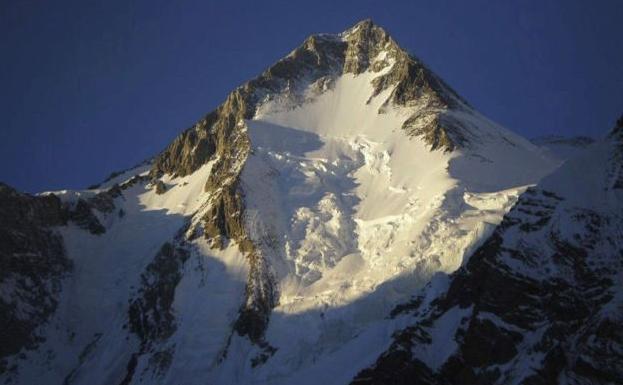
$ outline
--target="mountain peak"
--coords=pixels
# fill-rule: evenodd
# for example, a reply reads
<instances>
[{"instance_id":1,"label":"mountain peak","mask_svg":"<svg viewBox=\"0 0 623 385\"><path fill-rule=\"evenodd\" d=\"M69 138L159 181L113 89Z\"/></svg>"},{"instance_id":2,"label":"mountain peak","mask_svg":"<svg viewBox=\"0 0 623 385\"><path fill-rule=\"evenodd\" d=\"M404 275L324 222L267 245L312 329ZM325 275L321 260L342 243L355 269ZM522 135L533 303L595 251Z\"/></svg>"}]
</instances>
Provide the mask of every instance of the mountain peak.
<instances>
[{"instance_id":1,"label":"mountain peak","mask_svg":"<svg viewBox=\"0 0 623 385\"><path fill-rule=\"evenodd\" d=\"M236 131L233 127L243 119L252 119L262 105L275 99L284 100L292 109L311 100L306 93L309 89L316 89L316 95L325 92L339 78L345 75L357 76L369 72L372 91L367 102L382 95L384 99L378 113L382 113L388 108L405 108L413 111L402 126L408 136L421 137L431 150L452 151L467 144L468 130L447 111L469 109L469 105L451 88L420 61L399 46L383 28L366 19L339 34L315 34L307 38L302 44L257 77L234 90L224 103L198 123L178 137L154 162L154 174L166 173L182 176L192 173L224 149L223 145L231 133Z\"/></svg>"},{"instance_id":2,"label":"mountain peak","mask_svg":"<svg viewBox=\"0 0 623 385\"><path fill-rule=\"evenodd\" d=\"M417 58L401 47L385 30L370 19L364 19L339 34L319 34L310 36L304 43L266 71L263 75L273 79L281 77L289 84L296 79L310 79L309 72L313 72L312 79L350 74L357 76L366 72L374 73L372 81L374 89L370 100L388 89L392 91L383 106L410 107L419 106L418 111L404 122L403 129L411 136L420 136L434 150L453 151L467 143L465 129L457 125L458 121L448 116L444 111L472 109L468 103Z\"/></svg>"},{"instance_id":3,"label":"mountain peak","mask_svg":"<svg viewBox=\"0 0 623 385\"><path fill-rule=\"evenodd\" d=\"M396 58L399 56L406 57L410 56L395 43L384 29L374 24L369 18L358 23L351 28L339 35L347 44L344 66L344 72L358 74L366 71L369 67L371 62L382 52L387 52L388 55Z\"/></svg>"},{"instance_id":4,"label":"mountain peak","mask_svg":"<svg viewBox=\"0 0 623 385\"><path fill-rule=\"evenodd\" d=\"M371 18L365 18L367 19L363 19L356 23L350 28L345 31L345 33L352 32L360 28L371 28L375 26L376 26Z\"/></svg>"},{"instance_id":5,"label":"mountain peak","mask_svg":"<svg viewBox=\"0 0 623 385\"><path fill-rule=\"evenodd\" d=\"M358 22L357 23L340 34L339 35L346 40L351 40L355 38L360 39L364 39L373 37L386 36L388 35L386 31L381 27L375 24L372 20L368 18Z\"/></svg>"}]
</instances>

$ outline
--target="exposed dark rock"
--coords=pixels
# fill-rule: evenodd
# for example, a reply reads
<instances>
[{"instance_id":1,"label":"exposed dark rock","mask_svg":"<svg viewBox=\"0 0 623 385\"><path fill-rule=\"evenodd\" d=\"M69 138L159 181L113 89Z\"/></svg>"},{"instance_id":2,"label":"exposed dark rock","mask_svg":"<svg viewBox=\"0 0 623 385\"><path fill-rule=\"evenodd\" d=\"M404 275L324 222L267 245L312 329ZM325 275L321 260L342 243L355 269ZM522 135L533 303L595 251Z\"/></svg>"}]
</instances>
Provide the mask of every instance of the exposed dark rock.
<instances>
[{"instance_id":1,"label":"exposed dark rock","mask_svg":"<svg viewBox=\"0 0 623 385\"><path fill-rule=\"evenodd\" d=\"M251 359L251 367L256 367L266 363L266 361L276 353L278 349L269 345L268 343L264 342L258 344L262 347L262 351L258 355Z\"/></svg>"},{"instance_id":2,"label":"exposed dark rock","mask_svg":"<svg viewBox=\"0 0 623 385\"><path fill-rule=\"evenodd\" d=\"M413 357L412 350L415 341L430 343L430 338L421 328L413 327L405 330L394 335L394 343L391 349L385 352L377 361L374 367L362 370L353 380L350 384L365 385L384 385L388 384L405 385L438 385L449 384L436 374L423 362ZM413 336L420 336L417 340ZM426 336L421 336L423 332Z\"/></svg>"},{"instance_id":3,"label":"exposed dark rock","mask_svg":"<svg viewBox=\"0 0 623 385\"><path fill-rule=\"evenodd\" d=\"M251 259L249 277L246 290L246 296L247 300L241 309L240 314L233 328L241 335L248 335L251 340L255 342L261 342L263 339L264 331L268 324L270 311L276 304L276 296L275 289L265 271L260 271L265 265L261 262L255 261L255 259L260 258L257 254L250 254Z\"/></svg>"},{"instance_id":4,"label":"exposed dark rock","mask_svg":"<svg viewBox=\"0 0 623 385\"><path fill-rule=\"evenodd\" d=\"M130 302L128 313L129 330L137 336L140 342L140 349L132 355L127 365L128 369L123 383L131 383L134 376L138 358L143 355L149 355L149 366L155 375L160 375L166 372L171 364L174 352L174 346L167 345L167 340L173 335L177 328L172 307L176 288L182 277L182 267L190 256L190 252L182 237L185 227L178 234L174 243L165 243L141 276L141 285L134 297Z\"/></svg>"},{"instance_id":5,"label":"exposed dark rock","mask_svg":"<svg viewBox=\"0 0 623 385\"><path fill-rule=\"evenodd\" d=\"M159 155L154 163L153 169L178 176L188 175L205 163L215 151L215 144L213 140L213 136L208 132L209 128L214 122L215 114L211 114L197 124L194 128L187 130L173 141L164 152Z\"/></svg>"},{"instance_id":6,"label":"exposed dark rock","mask_svg":"<svg viewBox=\"0 0 623 385\"><path fill-rule=\"evenodd\" d=\"M167 190L167 186L160 180L157 180L156 184L155 185L155 190L156 194L160 195L164 194Z\"/></svg>"},{"instance_id":7,"label":"exposed dark rock","mask_svg":"<svg viewBox=\"0 0 623 385\"><path fill-rule=\"evenodd\" d=\"M43 196L34 196L19 193L5 184L0 183L0 259L0 289L3 293L0 297L0 372L5 370L6 357L16 354L22 349L34 349L42 339L35 332L36 328L45 323L57 306L57 295L61 288L62 278L73 269L71 261L66 257L62 238L53 230L54 226L64 225L67 221L67 212L63 209L60 199L52 194Z\"/></svg>"},{"instance_id":8,"label":"exposed dark rock","mask_svg":"<svg viewBox=\"0 0 623 385\"><path fill-rule=\"evenodd\" d=\"M408 302L400 304L394 307L390 313L390 318L394 318L399 315L417 310L422 304L424 299L423 295L419 295L412 299Z\"/></svg>"},{"instance_id":9,"label":"exposed dark rock","mask_svg":"<svg viewBox=\"0 0 623 385\"><path fill-rule=\"evenodd\" d=\"M480 368L495 364L502 364L511 360L517 353L516 345L523 339L521 334L507 330L498 326L489 320L483 320L475 318L461 337L461 342L460 352L465 365L476 368Z\"/></svg>"},{"instance_id":10,"label":"exposed dark rock","mask_svg":"<svg viewBox=\"0 0 623 385\"><path fill-rule=\"evenodd\" d=\"M467 140L463 133L467 131L457 120L445 115L441 112L437 111L424 110L413 115L404 122L402 127L409 135L416 136L420 136L431 146L431 150L437 150L452 151L465 144Z\"/></svg>"},{"instance_id":11,"label":"exposed dark rock","mask_svg":"<svg viewBox=\"0 0 623 385\"><path fill-rule=\"evenodd\" d=\"M175 289L181 278L181 273L180 269L189 256L189 251L182 247L176 246L170 243L165 243L151 263L147 266L146 270L141 276L141 285L136 298L131 301L129 309L129 315L130 331L136 334L144 345L151 342L165 340L172 335L175 330L174 316L171 307L174 299Z\"/></svg>"},{"instance_id":12,"label":"exposed dark rock","mask_svg":"<svg viewBox=\"0 0 623 385\"><path fill-rule=\"evenodd\" d=\"M120 385L128 385L131 383L135 373L137 365L138 365L138 354L134 353L136 354L133 354L128 362L126 369L126 374L122 380L119 384Z\"/></svg>"},{"instance_id":13,"label":"exposed dark rock","mask_svg":"<svg viewBox=\"0 0 623 385\"><path fill-rule=\"evenodd\" d=\"M102 183L106 183L107 182L118 176L123 174L126 170L121 170L123 171L115 171L110 174L109 175L103 182L99 184L94 184L87 187L87 189L96 189L100 187Z\"/></svg>"},{"instance_id":14,"label":"exposed dark rock","mask_svg":"<svg viewBox=\"0 0 623 385\"><path fill-rule=\"evenodd\" d=\"M345 33L345 39L348 43L345 53L343 69L344 73L350 73L359 74L367 70L370 66L373 59L386 48L386 45L390 44L396 46L395 43L383 29L377 26L369 19L358 23Z\"/></svg>"},{"instance_id":15,"label":"exposed dark rock","mask_svg":"<svg viewBox=\"0 0 623 385\"><path fill-rule=\"evenodd\" d=\"M97 333L93 336L93 340L88 343L81 352L78 358L79 362L78 366L71 370L67 376L66 375L63 381L63 385L70 385L74 380L80 366L82 366L86 360L87 357L93 352L102 336L102 333Z\"/></svg>"},{"instance_id":16,"label":"exposed dark rock","mask_svg":"<svg viewBox=\"0 0 623 385\"><path fill-rule=\"evenodd\" d=\"M99 193L87 200L90 206L99 211L103 213L111 213L115 208L114 199L122 196L122 189L117 183L107 190Z\"/></svg>"},{"instance_id":17,"label":"exposed dark rock","mask_svg":"<svg viewBox=\"0 0 623 385\"><path fill-rule=\"evenodd\" d=\"M617 120L614 127L611 132L610 135L617 138L618 141L623 140L623 115L621 115Z\"/></svg>"},{"instance_id":18,"label":"exposed dark rock","mask_svg":"<svg viewBox=\"0 0 623 385\"><path fill-rule=\"evenodd\" d=\"M141 179L140 177L135 177L130 180L121 186L116 184L107 190L100 192L93 196L86 199L79 199L73 204L63 205L69 219L77 225L93 234L98 235L105 233L106 229L101 223L94 211L104 214L112 214L115 210L115 199L123 196L123 191ZM123 216L120 210L118 213L120 217Z\"/></svg>"},{"instance_id":19,"label":"exposed dark rock","mask_svg":"<svg viewBox=\"0 0 623 385\"><path fill-rule=\"evenodd\" d=\"M238 189L236 184L233 186L224 186L212 201L210 208L204 216L204 233L207 238L212 241L212 245L217 248L223 248L226 239L240 240L246 236L242 217L243 205L241 193Z\"/></svg>"},{"instance_id":20,"label":"exposed dark rock","mask_svg":"<svg viewBox=\"0 0 623 385\"><path fill-rule=\"evenodd\" d=\"M141 184L146 183L150 180L150 176L148 175L136 175L120 185L119 186L122 191L132 187L138 184Z\"/></svg>"},{"instance_id":21,"label":"exposed dark rock","mask_svg":"<svg viewBox=\"0 0 623 385\"><path fill-rule=\"evenodd\" d=\"M100 222L96 215L92 212L91 207L84 199L79 199L71 210L69 210L69 218L80 227L83 228L96 235L105 233L106 229Z\"/></svg>"},{"instance_id":22,"label":"exposed dark rock","mask_svg":"<svg viewBox=\"0 0 623 385\"><path fill-rule=\"evenodd\" d=\"M612 189L619 190L623 190L623 114L617 121L614 127L609 134L609 135L613 140L618 149L613 155L608 172L611 180L610 185Z\"/></svg>"},{"instance_id":23,"label":"exposed dark rock","mask_svg":"<svg viewBox=\"0 0 623 385\"><path fill-rule=\"evenodd\" d=\"M174 349L174 345L170 347L156 352L152 354L149 360L149 366L153 368L156 375L162 376L169 368L173 360L175 350Z\"/></svg>"}]
</instances>

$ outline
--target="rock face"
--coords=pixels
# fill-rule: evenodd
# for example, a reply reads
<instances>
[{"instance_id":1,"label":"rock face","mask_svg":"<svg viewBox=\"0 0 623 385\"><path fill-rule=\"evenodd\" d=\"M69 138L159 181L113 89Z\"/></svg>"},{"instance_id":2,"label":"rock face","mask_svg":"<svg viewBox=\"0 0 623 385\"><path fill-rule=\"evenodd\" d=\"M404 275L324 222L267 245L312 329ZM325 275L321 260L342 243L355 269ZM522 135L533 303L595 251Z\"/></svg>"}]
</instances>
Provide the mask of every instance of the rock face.
<instances>
[{"instance_id":1,"label":"rock face","mask_svg":"<svg viewBox=\"0 0 623 385\"><path fill-rule=\"evenodd\" d=\"M612 189L619 190L623 189L623 167L619 166L623 164L623 114L617 121L614 128L609 135L615 142L619 143L618 145L619 151L613 155L612 164L610 168L611 186Z\"/></svg>"},{"instance_id":2,"label":"rock face","mask_svg":"<svg viewBox=\"0 0 623 385\"><path fill-rule=\"evenodd\" d=\"M71 271L72 263L65 255L62 238L51 228L67 223L67 212L62 207L60 199L53 195L37 197L19 193L6 185L0 183L0 293L0 342L0 372L12 369L5 367L4 357L18 353L22 349L34 349L42 337L35 332L36 328L46 321L56 308L57 304L56 296L60 290L62 278Z\"/></svg>"},{"instance_id":3,"label":"rock face","mask_svg":"<svg viewBox=\"0 0 623 385\"><path fill-rule=\"evenodd\" d=\"M159 179L156 183L155 188L156 194L160 195L165 193L167 190L167 188L165 184L160 180Z\"/></svg>"},{"instance_id":4,"label":"rock face","mask_svg":"<svg viewBox=\"0 0 623 385\"><path fill-rule=\"evenodd\" d=\"M176 329L175 319L172 308L176 288L182 277L182 266L188 260L190 252L179 235L176 244L165 243L141 276L141 287L131 301L129 309L129 330L139 337L140 343L138 351L132 354L127 366L127 372L122 383L130 383L134 376L137 363L137 358L141 355L149 355L149 365L154 373L166 372L172 360L171 348L166 345L167 339L172 336Z\"/></svg>"},{"instance_id":5,"label":"rock face","mask_svg":"<svg viewBox=\"0 0 623 385\"><path fill-rule=\"evenodd\" d=\"M63 239L57 229L69 225L75 225L95 235L103 234L106 230L95 213L112 213L115 208L114 200L122 195L122 188L115 186L85 199L79 199L72 204L64 203L54 194L35 196L20 193L5 184L0 183L0 265L0 327L2 331L0 349L0 369L9 371L13 369L5 367L4 357L16 354L23 349L35 349L45 338L39 335L36 330L44 324L55 311L64 278L71 275L73 264L66 254Z\"/></svg>"},{"instance_id":6,"label":"rock face","mask_svg":"<svg viewBox=\"0 0 623 385\"><path fill-rule=\"evenodd\" d=\"M606 140L583 157L570 162L535 188L526 191L493 234L474 253L464 267L447 278L447 288L436 293L432 285L411 303L397 308L393 315L410 314L411 325L395 334L393 344L371 367L360 372L352 382L358 384L392 384L405 383L438 384L548 384L557 383L592 384L619 383L623 377L623 332L615 326L623 320L623 293L620 278L623 260L621 192L615 187L621 165L621 139L619 123ZM584 174L587 163L591 165L592 180ZM587 189L588 195L576 196L581 189Z\"/></svg>"}]
</instances>

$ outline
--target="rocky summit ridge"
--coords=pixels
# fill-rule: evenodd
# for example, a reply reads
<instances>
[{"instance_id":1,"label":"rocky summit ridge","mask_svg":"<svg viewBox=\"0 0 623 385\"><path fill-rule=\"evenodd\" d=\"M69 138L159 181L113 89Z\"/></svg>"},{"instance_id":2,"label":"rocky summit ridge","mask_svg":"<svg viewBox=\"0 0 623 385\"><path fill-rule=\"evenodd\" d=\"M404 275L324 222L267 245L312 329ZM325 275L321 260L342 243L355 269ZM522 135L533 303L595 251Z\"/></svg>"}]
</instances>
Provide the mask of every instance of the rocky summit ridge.
<instances>
[{"instance_id":1,"label":"rocky summit ridge","mask_svg":"<svg viewBox=\"0 0 623 385\"><path fill-rule=\"evenodd\" d=\"M446 84L428 69L417 59L398 46L386 31L369 20L364 20L342 33L336 35L324 34L312 35L300 46L265 71L258 77L244 84L231 93L219 107L175 139L155 160L152 173L168 173L183 176L193 172L210 159L220 155L240 121L254 116L259 104L271 98L284 95L295 103L302 103L296 89L303 83L330 83L334 77L350 73L357 75L367 70L379 72L389 64L390 59L394 60L391 70L374 80L374 97L389 87L395 87L386 102L404 106L425 101L426 107L422 112L409 118L402 127L408 130L419 121L430 120L428 125L409 134L423 136L432 149L451 151L463 143L465 135L441 116L444 109L466 107L467 103ZM386 53L384 60L373 62L381 52Z\"/></svg>"}]
</instances>

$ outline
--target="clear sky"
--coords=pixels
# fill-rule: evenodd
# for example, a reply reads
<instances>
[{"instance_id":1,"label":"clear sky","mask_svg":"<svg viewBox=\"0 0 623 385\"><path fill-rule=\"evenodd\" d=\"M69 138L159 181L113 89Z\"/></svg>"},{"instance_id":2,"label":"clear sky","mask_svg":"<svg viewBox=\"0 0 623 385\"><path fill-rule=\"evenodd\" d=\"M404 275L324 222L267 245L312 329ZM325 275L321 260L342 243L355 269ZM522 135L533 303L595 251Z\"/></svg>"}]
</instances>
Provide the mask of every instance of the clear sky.
<instances>
[{"instance_id":1,"label":"clear sky","mask_svg":"<svg viewBox=\"0 0 623 385\"><path fill-rule=\"evenodd\" d=\"M481 112L526 137L548 134L601 136L623 111L623 0L423 1L293 1L160 1L23 0L0 1L0 180L28 192L66 188L81 188L101 180L112 171L129 167L159 152L180 132L217 106L233 88L256 75L301 43L310 33L339 32L366 17L385 28L399 44L420 58Z\"/></svg>"}]
</instances>

